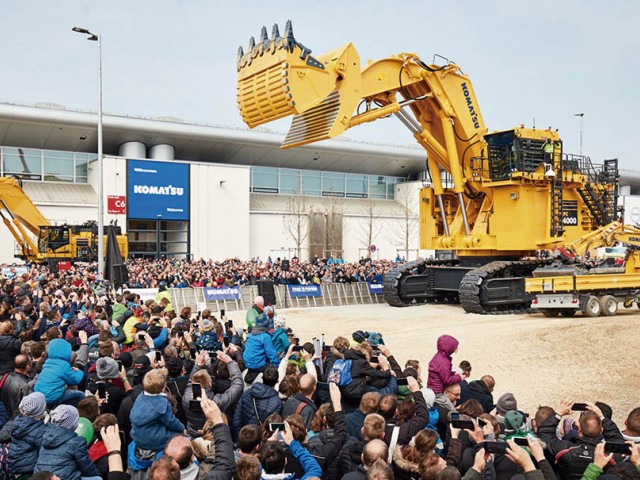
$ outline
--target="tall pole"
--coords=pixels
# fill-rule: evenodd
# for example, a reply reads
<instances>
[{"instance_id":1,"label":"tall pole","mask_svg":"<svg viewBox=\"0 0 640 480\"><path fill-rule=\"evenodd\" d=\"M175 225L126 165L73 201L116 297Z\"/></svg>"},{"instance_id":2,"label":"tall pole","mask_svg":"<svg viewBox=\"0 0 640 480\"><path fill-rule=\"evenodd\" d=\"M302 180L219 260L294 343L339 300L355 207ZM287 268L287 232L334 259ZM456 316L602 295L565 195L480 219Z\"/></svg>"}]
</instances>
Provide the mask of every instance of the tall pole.
<instances>
[{"instance_id":1,"label":"tall pole","mask_svg":"<svg viewBox=\"0 0 640 480\"><path fill-rule=\"evenodd\" d=\"M73 27L72 31L82 34L88 35L87 40L97 42L98 78L98 175L98 236L98 267L97 278L102 279L104 275L104 208L103 175L103 138L102 115L102 72L101 49L101 35L95 34L84 28L78 27Z\"/></svg>"},{"instance_id":2,"label":"tall pole","mask_svg":"<svg viewBox=\"0 0 640 480\"><path fill-rule=\"evenodd\" d=\"M101 49L101 35L97 35L98 65L98 198L98 274L98 278L102 280L104 273L104 212L103 157L103 136L102 113L102 72Z\"/></svg>"},{"instance_id":3,"label":"tall pole","mask_svg":"<svg viewBox=\"0 0 640 480\"><path fill-rule=\"evenodd\" d=\"M574 114L574 116L580 117L580 128L579 147L579 153L581 157L583 154L583 123L584 113L576 113L578 114Z\"/></svg>"}]
</instances>

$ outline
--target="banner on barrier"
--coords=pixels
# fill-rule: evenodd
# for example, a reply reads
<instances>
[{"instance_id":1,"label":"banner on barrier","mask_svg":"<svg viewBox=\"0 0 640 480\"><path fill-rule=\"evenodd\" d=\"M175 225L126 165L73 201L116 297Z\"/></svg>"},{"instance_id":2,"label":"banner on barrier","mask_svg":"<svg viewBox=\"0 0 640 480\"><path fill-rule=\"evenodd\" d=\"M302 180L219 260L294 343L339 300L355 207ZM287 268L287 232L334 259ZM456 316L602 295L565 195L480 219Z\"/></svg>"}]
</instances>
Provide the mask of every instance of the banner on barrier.
<instances>
[{"instance_id":1,"label":"banner on barrier","mask_svg":"<svg viewBox=\"0 0 640 480\"><path fill-rule=\"evenodd\" d=\"M383 294L383 284L378 284L368 283L368 285L369 293L373 295Z\"/></svg>"},{"instance_id":2,"label":"banner on barrier","mask_svg":"<svg viewBox=\"0 0 640 480\"><path fill-rule=\"evenodd\" d=\"M323 297L322 292L319 285L311 284L307 285L287 285L290 297L294 298L301 297Z\"/></svg>"},{"instance_id":3,"label":"banner on barrier","mask_svg":"<svg viewBox=\"0 0 640 480\"><path fill-rule=\"evenodd\" d=\"M226 287L220 288L206 287L204 290L205 299L209 301L237 300L241 299L240 287L235 286L233 287Z\"/></svg>"},{"instance_id":4,"label":"banner on barrier","mask_svg":"<svg viewBox=\"0 0 640 480\"><path fill-rule=\"evenodd\" d=\"M30 268L26 266L16 266L14 267L3 267L2 270L2 275L6 276L8 278L13 278L16 276L22 275L30 272Z\"/></svg>"}]
</instances>

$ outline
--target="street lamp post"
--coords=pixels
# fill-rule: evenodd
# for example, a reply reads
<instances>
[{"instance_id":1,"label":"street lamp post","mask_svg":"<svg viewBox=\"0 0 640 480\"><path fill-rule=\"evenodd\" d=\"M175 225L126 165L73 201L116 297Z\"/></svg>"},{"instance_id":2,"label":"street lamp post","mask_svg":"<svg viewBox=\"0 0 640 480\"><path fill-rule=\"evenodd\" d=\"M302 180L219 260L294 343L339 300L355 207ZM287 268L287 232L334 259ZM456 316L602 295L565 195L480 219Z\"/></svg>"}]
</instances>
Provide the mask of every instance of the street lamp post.
<instances>
[{"instance_id":1,"label":"street lamp post","mask_svg":"<svg viewBox=\"0 0 640 480\"><path fill-rule=\"evenodd\" d=\"M88 35L87 40L97 42L98 66L98 270L97 275L99 279L103 278L104 272L104 210L103 177L103 137L102 114L102 72L101 49L101 36L93 33L86 29L78 27L71 29L75 32Z\"/></svg>"},{"instance_id":2,"label":"street lamp post","mask_svg":"<svg viewBox=\"0 0 640 480\"><path fill-rule=\"evenodd\" d=\"M583 154L583 121L584 113L577 113L573 115L580 118L580 128L579 147L579 151L581 157Z\"/></svg>"}]
</instances>

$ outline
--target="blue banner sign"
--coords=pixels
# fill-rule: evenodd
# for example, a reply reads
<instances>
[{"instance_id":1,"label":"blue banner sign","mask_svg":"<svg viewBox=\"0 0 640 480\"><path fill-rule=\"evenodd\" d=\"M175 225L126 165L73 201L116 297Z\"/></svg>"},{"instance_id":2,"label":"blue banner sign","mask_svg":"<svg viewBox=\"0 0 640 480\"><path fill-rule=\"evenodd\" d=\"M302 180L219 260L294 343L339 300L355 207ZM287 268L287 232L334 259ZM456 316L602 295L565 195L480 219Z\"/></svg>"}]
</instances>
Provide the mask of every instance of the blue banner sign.
<instances>
[{"instance_id":1,"label":"blue banner sign","mask_svg":"<svg viewBox=\"0 0 640 480\"><path fill-rule=\"evenodd\" d=\"M369 293L373 295L383 294L383 284L378 284L368 283L368 285Z\"/></svg>"},{"instance_id":2,"label":"blue banner sign","mask_svg":"<svg viewBox=\"0 0 640 480\"><path fill-rule=\"evenodd\" d=\"M288 289L290 297L294 298L299 297L323 297L320 285L310 284L308 285L288 285Z\"/></svg>"},{"instance_id":3,"label":"blue banner sign","mask_svg":"<svg viewBox=\"0 0 640 480\"><path fill-rule=\"evenodd\" d=\"M228 287L218 288L208 287L204 288L204 293L206 301L240 300L241 294L240 287L235 286L233 287Z\"/></svg>"},{"instance_id":4,"label":"blue banner sign","mask_svg":"<svg viewBox=\"0 0 640 480\"><path fill-rule=\"evenodd\" d=\"M176 220L189 220L189 165L184 163L166 162L158 162L139 160L127 160L127 174L128 196L127 200L128 218L133 219Z\"/></svg>"}]
</instances>

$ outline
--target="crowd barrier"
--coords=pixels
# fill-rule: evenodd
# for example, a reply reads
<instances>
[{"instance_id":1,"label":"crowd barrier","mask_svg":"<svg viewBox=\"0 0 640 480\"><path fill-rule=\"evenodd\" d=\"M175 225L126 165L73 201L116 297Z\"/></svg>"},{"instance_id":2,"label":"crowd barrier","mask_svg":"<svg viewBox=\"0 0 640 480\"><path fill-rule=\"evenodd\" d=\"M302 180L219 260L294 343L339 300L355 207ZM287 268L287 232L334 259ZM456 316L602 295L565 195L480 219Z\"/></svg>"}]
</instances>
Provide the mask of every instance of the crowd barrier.
<instances>
[{"instance_id":1,"label":"crowd barrier","mask_svg":"<svg viewBox=\"0 0 640 480\"><path fill-rule=\"evenodd\" d=\"M384 303L382 292L382 285L372 285L365 283L353 283L349 284L303 285L275 285L276 308L302 308ZM208 288L175 288L170 290L175 311L179 314L182 309L187 306L191 307L193 311L201 311L207 309L213 312L218 312L222 309L229 311L245 311L251 307L254 299L258 294L258 286L243 286L241 287L228 287L220 289Z\"/></svg>"}]
</instances>

